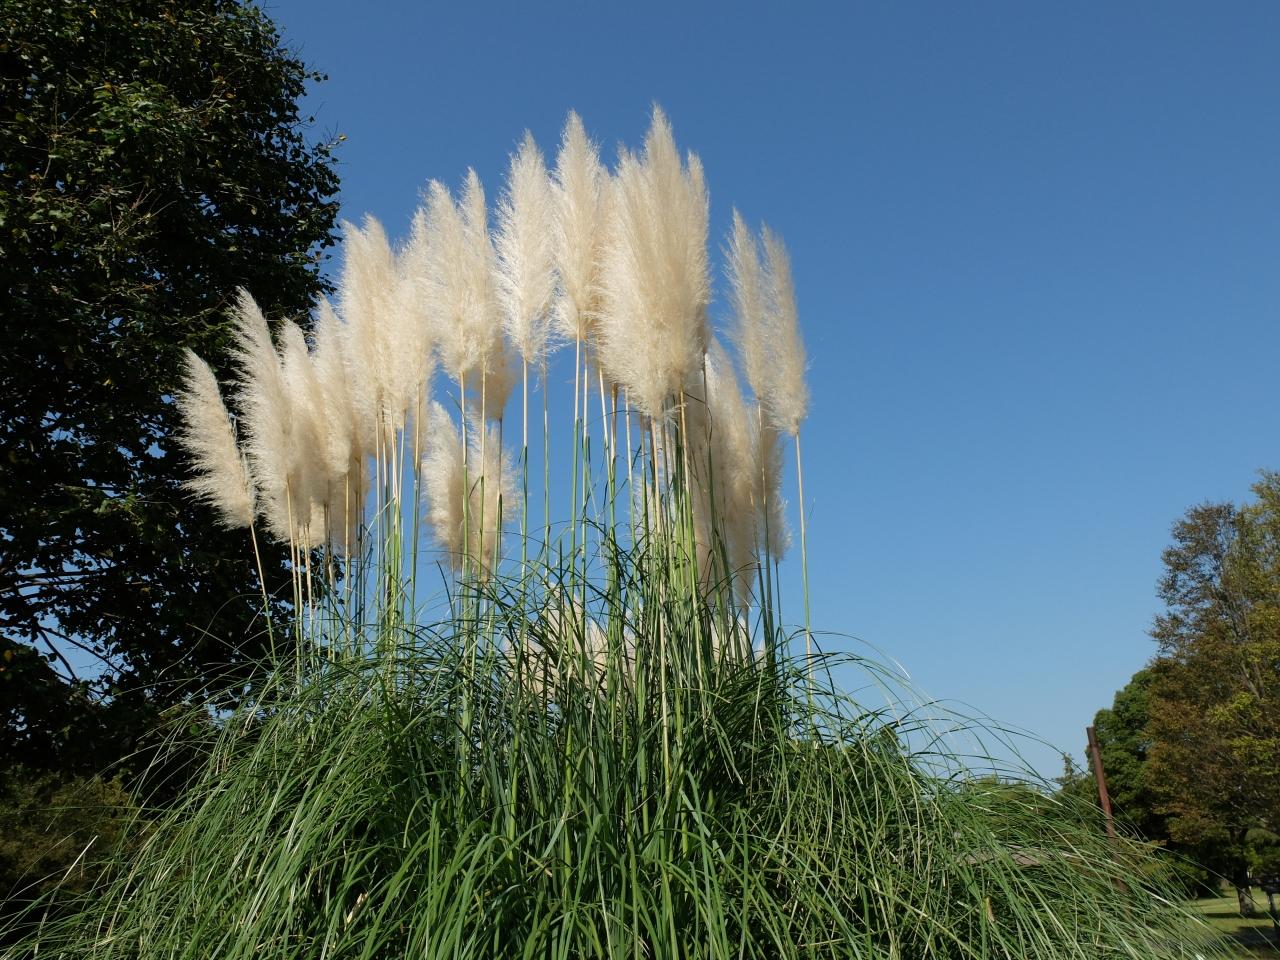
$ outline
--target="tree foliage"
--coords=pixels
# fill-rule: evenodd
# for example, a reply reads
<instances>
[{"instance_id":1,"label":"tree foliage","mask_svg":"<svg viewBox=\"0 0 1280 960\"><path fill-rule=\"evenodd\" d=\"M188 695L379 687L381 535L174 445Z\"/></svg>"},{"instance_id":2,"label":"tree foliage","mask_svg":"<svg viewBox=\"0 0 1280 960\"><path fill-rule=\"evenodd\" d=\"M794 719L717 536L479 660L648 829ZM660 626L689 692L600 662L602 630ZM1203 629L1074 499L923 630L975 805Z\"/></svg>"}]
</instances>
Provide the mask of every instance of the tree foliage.
<instances>
[{"instance_id":1,"label":"tree foliage","mask_svg":"<svg viewBox=\"0 0 1280 960\"><path fill-rule=\"evenodd\" d=\"M1242 508L1229 504L1204 504L1193 508L1173 527L1174 543L1164 552L1159 594L1168 609L1157 617L1152 632L1161 649L1151 668L1148 736L1151 741L1146 777L1173 840L1213 854L1209 865L1228 873L1243 892L1248 887L1248 866L1259 844L1275 834L1280 823L1280 475L1268 473L1253 488L1258 499Z\"/></svg>"},{"instance_id":2,"label":"tree foliage","mask_svg":"<svg viewBox=\"0 0 1280 960\"><path fill-rule=\"evenodd\" d=\"M1165 867L1187 893L1199 892L1212 887L1216 880L1201 864L1207 859L1202 849L1172 840L1162 801L1150 782L1148 766L1154 735L1150 727L1150 709L1154 671L1148 667L1136 672L1124 687L1116 693L1111 707L1098 710L1093 721L1114 818L1119 831L1134 831L1144 840L1160 850ZM1058 781L1061 794L1092 805L1100 828L1102 815L1098 790L1093 771L1093 760L1086 748L1083 768L1068 756L1064 756L1065 772Z\"/></svg>"},{"instance_id":3,"label":"tree foliage","mask_svg":"<svg viewBox=\"0 0 1280 960\"><path fill-rule=\"evenodd\" d=\"M46 906L58 906L64 899L80 895L92 888L103 875L104 865L122 843L137 812L132 800L118 780L32 773L19 767L10 769L0 790L0 823L5 824L0 836L0 925L13 920L31 903L41 898ZM134 822L135 835L141 833Z\"/></svg>"},{"instance_id":4,"label":"tree foliage","mask_svg":"<svg viewBox=\"0 0 1280 960\"><path fill-rule=\"evenodd\" d=\"M330 144L312 142L297 103L314 74L284 48L271 21L256 7L231 0L0 1L0 278L4 291L5 346L0 373L0 765L92 770L134 749L163 706L189 697L216 674L225 689L229 672L261 650L261 593L246 537L216 529L211 513L193 504L179 486L184 469L170 442L176 420L171 402L184 346L218 358L227 338L226 308L237 285L249 288L270 313L302 313L323 287L317 265L332 236L337 185ZM271 590L283 581L283 550L264 555Z\"/></svg>"},{"instance_id":5,"label":"tree foliage","mask_svg":"<svg viewBox=\"0 0 1280 960\"><path fill-rule=\"evenodd\" d=\"M1148 782L1146 769L1151 745L1151 737L1148 728L1152 671L1145 669L1137 672L1115 696L1112 707L1097 711L1094 724L1114 815L1118 819L1131 826L1149 840L1166 841L1169 837L1165 816L1156 810L1157 800Z\"/></svg>"}]
</instances>

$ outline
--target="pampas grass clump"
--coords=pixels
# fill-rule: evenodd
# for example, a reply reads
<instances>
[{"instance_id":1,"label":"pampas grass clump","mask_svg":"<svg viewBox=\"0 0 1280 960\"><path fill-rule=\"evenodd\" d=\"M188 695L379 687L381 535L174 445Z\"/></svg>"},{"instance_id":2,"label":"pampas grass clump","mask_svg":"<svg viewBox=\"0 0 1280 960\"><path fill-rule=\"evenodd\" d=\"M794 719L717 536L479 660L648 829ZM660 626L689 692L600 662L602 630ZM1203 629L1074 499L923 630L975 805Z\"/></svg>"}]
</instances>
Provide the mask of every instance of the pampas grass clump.
<instances>
[{"instance_id":1,"label":"pampas grass clump","mask_svg":"<svg viewBox=\"0 0 1280 960\"><path fill-rule=\"evenodd\" d=\"M809 628L800 431L809 403L791 267L780 239L735 215L726 250L731 356L714 332L706 182L696 155L680 156L668 120L657 110L643 148L606 171L578 116L571 114L551 173L530 136L515 151L491 236L484 190L472 170L457 197L433 180L404 245L393 245L375 221L348 227L337 305L321 302L309 324L269 324L247 292L237 295L230 410L209 367L192 355L180 398L195 493L225 521L289 543L294 561L294 644L262 667L254 698L229 714L202 718L217 731L202 772L174 805L144 813L113 871L68 914L50 915L8 957L261 960L316 958L1186 958L1216 955L1207 932L1169 898L1150 850L1127 837L1110 842L1093 815L1029 786L1018 789L978 779L945 745L937 724L901 698L867 699L887 674L872 661L821 655ZM532 366L547 397L549 356L560 346L575 365L566 522L531 523L528 411ZM785 436L794 439L806 625L787 629L777 580L790 526L781 490ZM503 419L514 384L522 386L521 452L513 458ZM867 678L862 702L841 693L829 679L837 663ZM543 504L561 495L544 464Z\"/></svg>"}]
</instances>

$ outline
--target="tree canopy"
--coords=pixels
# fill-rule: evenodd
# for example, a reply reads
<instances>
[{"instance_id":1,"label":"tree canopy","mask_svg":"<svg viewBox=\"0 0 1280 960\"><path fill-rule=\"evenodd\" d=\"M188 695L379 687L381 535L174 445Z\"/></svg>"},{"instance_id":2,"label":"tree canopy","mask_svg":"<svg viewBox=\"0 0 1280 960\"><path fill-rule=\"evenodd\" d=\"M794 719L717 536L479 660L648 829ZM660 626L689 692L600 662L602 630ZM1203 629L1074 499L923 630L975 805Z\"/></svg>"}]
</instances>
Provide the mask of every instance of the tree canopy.
<instances>
[{"instance_id":1,"label":"tree canopy","mask_svg":"<svg viewBox=\"0 0 1280 960\"><path fill-rule=\"evenodd\" d=\"M233 671L262 650L262 595L246 536L219 530L210 511L193 503L179 485L185 470L171 440L177 423L171 399L186 346L218 358L228 337L227 307L238 285L250 289L269 314L303 314L324 287L317 265L332 240L338 185L329 143L313 141L298 101L316 75L284 47L274 26L258 7L231 0L118 0L114 2L0 0L0 179L0 260L5 338L0 375L0 764L93 771L135 749L161 710ZM269 590L284 582L282 550L264 553Z\"/></svg>"},{"instance_id":2,"label":"tree canopy","mask_svg":"<svg viewBox=\"0 0 1280 960\"><path fill-rule=\"evenodd\" d=\"M1254 841L1274 835L1280 825L1280 474L1266 473L1254 488L1257 499L1248 505L1206 504L1192 508L1174 527L1174 542L1163 555L1165 570L1158 589L1168 609L1154 621L1153 635L1161 647L1153 669L1150 729L1152 740L1148 777L1175 840L1219 851L1222 867L1242 879Z\"/></svg>"},{"instance_id":3,"label":"tree canopy","mask_svg":"<svg viewBox=\"0 0 1280 960\"><path fill-rule=\"evenodd\" d=\"M1158 595L1165 608L1155 619L1151 633L1159 646L1157 656L1116 695L1112 708L1099 711L1094 720L1116 817L1138 828L1145 836L1230 877L1241 893L1241 906L1248 910L1251 870L1274 870L1280 831L1280 474L1265 472L1254 487L1255 499L1245 505L1206 503L1192 507L1172 527L1172 543L1163 553ZM1073 781L1065 787L1078 791L1083 788Z\"/></svg>"},{"instance_id":4,"label":"tree canopy","mask_svg":"<svg viewBox=\"0 0 1280 960\"><path fill-rule=\"evenodd\" d=\"M1152 741L1148 729L1152 672L1146 668L1137 672L1125 687L1116 693L1112 706L1097 712L1094 724L1114 815L1150 840L1165 841L1169 836L1164 816L1156 811L1156 800L1147 781L1146 768Z\"/></svg>"}]
</instances>

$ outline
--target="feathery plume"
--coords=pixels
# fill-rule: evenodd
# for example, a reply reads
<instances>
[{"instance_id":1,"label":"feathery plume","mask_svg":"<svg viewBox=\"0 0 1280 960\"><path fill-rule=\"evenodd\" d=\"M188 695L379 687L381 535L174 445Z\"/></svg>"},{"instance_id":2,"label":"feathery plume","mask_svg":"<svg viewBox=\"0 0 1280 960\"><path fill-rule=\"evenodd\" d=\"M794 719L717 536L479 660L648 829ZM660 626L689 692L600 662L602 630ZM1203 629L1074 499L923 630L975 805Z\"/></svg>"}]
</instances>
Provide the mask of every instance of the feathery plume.
<instances>
[{"instance_id":1,"label":"feathery plume","mask_svg":"<svg viewBox=\"0 0 1280 960\"><path fill-rule=\"evenodd\" d=\"M476 361L470 350L472 345L463 328L467 307L464 279L467 269L468 252L462 218L447 188L441 182L433 180L428 185L424 203L415 214L407 256L408 269L421 289L423 307L439 324L437 348L446 373L457 382L463 375Z\"/></svg>"},{"instance_id":2,"label":"feathery plume","mask_svg":"<svg viewBox=\"0 0 1280 960\"><path fill-rule=\"evenodd\" d=\"M237 295L233 316L234 334L232 353L238 367L236 402L244 427L246 455L259 493L257 501L270 535L287 543L292 537L289 508L291 485L296 488L297 479L291 476L291 463L288 454L292 441L292 411L287 387L266 319L249 293L241 288Z\"/></svg>"},{"instance_id":3,"label":"feathery plume","mask_svg":"<svg viewBox=\"0 0 1280 960\"><path fill-rule=\"evenodd\" d=\"M517 153L511 158L507 186L499 207L497 239L498 289L507 336L526 363L537 365L545 359L549 338L549 311L555 289L553 246L549 241L554 228L554 211L552 191L542 154L527 131Z\"/></svg>"},{"instance_id":4,"label":"feathery plume","mask_svg":"<svg viewBox=\"0 0 1280 960\"><path fill-rule=\"evenodd\" d=\"M431 406L430 423L422 463L424 493L427 500L427 517L435 539L449 557L454 569L460 569L464 555L464 535L465 483L461 440L451 418L439 403L433 402Z\"/></svg>"},{"instance_id":5,"label":"feathery plume","mask_svg":"<svg viewBox=\"0 0 1280 960\"><path fill-rule=\"evenodd\" d=\"M756 548L776 560L783 557L790 545L790 534L785 517L785 502L781 495L782 452L781 434L757 407L755 419L753 468L755 475L753 489L754 514L757 525Z\"/></svg>"},{"instance_id":6,"label":"feathery plume","mask_svg":"<svg viewBox=\"0 0 1280 960\"><path fill-rule=\"evenodd\" d=\"M487 418L500 420L515 382L514 374L504 377L502 372L511 370L514 362L504 336L495 286L495 255L488 231L487 212L484 190L474 169L469 169L460 203L464 232L469 253L466 288L471 292L469 316L465 325L475 339L477 354L476 372L480 375L470 386L478 387L483 380L483 395L480 402Z\"/></svg>"},{"instance_id":7,"label":"feathery plume","mask_svg":"<svg viewBox=\"0 0 1280 960\"><path fill-rule=\"evenodd\" d=\"M794 437L807 413L809 394L805 378L805 353L800 334L794 288L788 254L781 240L766 225L762 232L766 266L764 277L769 319L766 329L766 340L770 366L769 385L765 392L767 417L777 429Z\"/></svg>"},{"instance_id":8,"label":"feathery plume","mask_svg":"<svg viewBox=\"0 0 1280 960\"><path fill-rule=\"evenodd\" d=\"M345 256L339 282L339 310L345 325L344 353L348 366L349 391L361 434L372 438L387 425L392 401L389 376L396 363L396 347L388 335L388 318L395 312L399 286L395 259L382 227L376 219L366 216L363 228L343 223Z\"/></svg>"},{"instance_id":9,"label":"feathery plume","mask_svg":"<svg viewBox=\"0 0 1280 960\"><path fill-rule=\"evenodd\" d=\"M610 190L609 217L602 254L601 283L600 352L602 361L625 387L641 412L656 419L667 415L669 399L680 392L702 360L707 341L706 311L710 296L707 250L708 201L700 163L694 154L682 165L667 118L656 107L641 157L623 152Z\"/></svg>"},{"instance_id":10,"label":"feathery plume","mask_svg":"<svg viewBox=\"0 0 1280 960\"><path fill-rule=\"evenodd\" d=\"M354 413L352 409L347 367L344 357L345 341L341 323L328 300L323 298L317 307L313 328L313 353L316 376L320 385L326 425L323 453L325 468L331 487L340 487L344 481L353 449L357 441Z\"/></svg>"},{"instance_id":11,"label":"feathery plume","mask_svg":"<svg viewBox=\"0 0 1280 960\"><path fill-rule=\"evenodd\" d=\"M446 374L472 391L481 389L481 380L486 380L482 401L487 417L500 419L515 378L503 375L511 363L502 328L500 308L497 301L493 247L488 234L484 191L474 170L469 169L461 198L456 205L445 187L435 180L429 184L426 204L415 219L411 272L422 280L423 304L437 325L437 344ZM487 384L490 374L494 374L494 385Z\"/></svg>"},{"instance_id":12,"label":"feathery plume","mask_svg":"<svg viewBox=\"0 0 1280 960\"><path fill-rule=\"evenodd\" d=\"M389 311L386 318L384 338L386 344L385 391L386 415L392 430L402 429L409 418L421 412L429 393L435 366L435 341L437 333L433 318L425 309L423 291L415 271L407 246L395 259L395 283Z\"/></svg>"},{"instance_id":13,"label":"feathery plume","mask_svg":"<svg viewBox=\"0 0 1280 960\"><path fill-rule=\"evenodd\" d=\"M707 404L711 427L710 450L714 473L712 487L730 573L734 576L739 597L744 599L750 595L753 578L757 512L753 503L753 428L731 359L718 340L712 339L706 362Z\"/></svg>"},{"instance_id":14,"label":"feathery plume","mask_svg":"<svg viewBox=\"0 0 1280 960\"><path fill-rule=\"evenodd\" d=\"M505 406L521 376L521 372L510 351L504 349L486 356L483 366L468 378L468 406L477 417L483 411L487 419L500 419Z\"/></svg>"},{"instance_id":15,"label":"feathery plume","mask_svg":"<svg viewBox=\"0 0 1280 960\"><path fill-rule=\"evenodd\" d=\"M560 334L567 340L586 339L590 337L598 308L600 247L604 215L603 202L607 175L599 159L597 146L588 138L578 113L571 112L565 125L555 171L555 228L552 243L560 284L555 306L555 323Z\"/></svg>"},{"instance_id":16,"label":"feathery plume","mask_svg":"<svg viewBox=\"0 0 1280 960\"><path fill-rule=\"evenodd\" d=\"M503 511L513 503L512 466L501 445L499 429L485 426L483 435L473 430L468 431L470 456L464 473L461 440L452 420L438 403L432 403L431 424L422 465L429 521L437 541L446 552L455 568L461 567L465 555L475 561L484 575L491 573L502 535Z\"/></svg>"},{"instance_id":17,"label":"feathery plume","mask_svg":"<svg viewBox=\"0 0 1280 960\"><path fill-rule=\"evenodd\" d=\"M183 483L200 500L215 508L223 525L231 529L252 525L255 511L253 486L246 460L238 448L231 419L221 396L215 376L206 362L189 349L185 353L185 378L176 398L184 426L176 438L192 458L195 473Z\"/></svg>"},{"instance_id":18,"label":"feathery plume","mask_svg":"<svg viewBox=\"0 0 1280 960\"><path fill-rule=\"evenodd\" d=\"M322 459L326 476L326 498L329 505L329 536L335 549L347 553L354 547L363 515L364 494L369 488L361 434L352 403L345 352L347 343L342 324L328 301L323 298L317 307L313 330L313 361L321 392L325 427Z\"/></svg>"},{"instance_id":19,"label":"feathery plume","mask_svg":"<svg viewBox=\"0 0 1280 960\"><path fill-rule=\"evenodd\" d=\"M499 560L503 525L506 513L516 503L513 480L513 467L501 442L501 432L497 427L482 424L479 429L471 431L468 469L470 514L468 527L470 552L484 574L488 575Z\"/></svg>"},{"instance_id":20,"label":"feathery plume","mask_svg":"<svg viewBox=\"0 0 1280 960\"><path fill-rule=\"evenodd\" d=\"M726 253L727 271L730 283L733 318L731 336L742 360L747 383L757 397L763 392L767 377L768 356L765 340L765 327L767 315L763 274L758 243L736 208L733 212L733 225Z\"/></svg>"},{"instance_id":21,"label":"feathery plume","mask_svg":"<svg viewBox=\"0 0 1280 960\"><path fill-rule=\"evenodd\" d=\"M298 479L291 490L290 505L292 513L291 528L298 543L308 547L318 547L326 542L329 486L325 452L327 425L322 388L302 330L292 320L285 320L280 327L280 347L281 367L292 411L289 451L290 476Z\"/></svg>"},{"instance_id":22,"label":"feathery plume","mask_svg":"<svg viewBox=\"0 0 1280 960\"><path fill-rule=\"evenodd\" d=\"M585 611L581 602L556 589L548 596L532 629L521 633L516 642L522 645L509 651L508 656L519 671L520 682L532 693L541 697L552 697L567 683L580 684L603 692L611 653L607 633L597 620ZM622 647L615 652L623 683L634 681L635 665L634 636L625 626Z\"/></svg>"}]
</instances>

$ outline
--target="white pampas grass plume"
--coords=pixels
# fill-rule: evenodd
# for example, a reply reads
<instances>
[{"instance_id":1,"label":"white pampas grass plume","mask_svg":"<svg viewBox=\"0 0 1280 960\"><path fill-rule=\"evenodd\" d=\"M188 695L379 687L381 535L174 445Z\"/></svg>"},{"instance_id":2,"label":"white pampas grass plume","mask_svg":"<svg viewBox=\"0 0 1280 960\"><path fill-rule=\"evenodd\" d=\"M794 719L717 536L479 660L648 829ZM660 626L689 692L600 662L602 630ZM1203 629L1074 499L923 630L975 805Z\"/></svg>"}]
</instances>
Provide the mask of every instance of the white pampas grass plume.
<instances>
[{"instance_id":1,"label":"white pampas grass plume","mask_svg":"<svg viewBox=\"0 0 1280 960\"><path fill-rule=\"evenodd\" d=\"M552 237L555 224L552 190L542 155L529 132L510 162L507 186L498 211L498 230L496 240L498 272L498 289L507 335L524 361L532 365L540 364L546 356L550 331L549 312L555 288L555 280Z\"/></svg>"},{"instance_id":2,"label":"white pampas grass plume","mask_svg":"<svg viewBox=\"0 0 1280 960\"><path fill-rule=\"evenodd\" d=\"M422 464L428 519L436 540L449 556L455 569L461 567L465 557L473 560L483 574L488 575L499 556L504 511L514 502L512 466L501 445L499 429L487 426L483 432L469 430L469 457L464 467L460 436L450 417L438 403L433 403L425 454Z\"/></svg>"},{"instance_id":3,"label":"white pampas grass plume","mask_svg":"<svg viewBox=\"0 0 1280 960\"><path fill-rule=\"evenodd\" d=\"M446 373L457 382L474 363L476 358L471 354L472 339L465 335L464 325L467 315L467 294L464 281L467 271L468 250L462 217L447 188L441 182L433 180L428 184L425 201L414 216L410 242L406 254L410 274L415 277L421 288L424 309L435 318L439 328L437 348Z\"/></svg>"},{"instance_id":4,"label":"white pampas grass plume","mask_svg":"<svg viewBox=\"0 0 1280 960\"><path fill-rule=\"evenodd\" d=\"M713 339L706 362L707 406L711 432L709 446L714 472L712 488L730 574L736 579L739 598L749 597L752 586L756 529L756 512L752 500L753 488L754 430L731 360L719 341Z\"/></svg>"},{"instance_id":5,"label":"white pampas grass plume","mask_svg":"<svg viewBox=\"0 0 1280 960\"><path fill-rule=\"evenodd\" d=\"M799 330L798 315L789 258L783 243L768 227L764 227L762 233L766 264L765 287L769 312L766 339L770 370L768 387L765 392L767 416L776 428L794 437L807 413L809 394L805 378L805 353Z\"/></svg>"},{"instance_id":6,"label":"white pampas grass plume","mask_svg":"<svg viewBox=\"0 0 1280 960\"><path fill-rule=\"evenodd\" d=\"M754 514L759 525L757 548L778 559L790 544L780 492L782 456L780 433L796 435L808 409L809 395L804 375L805 353L800 336L794 289L789 260L783 242L765 226L759 245L735 210L727 257L734 315L733 337L742 357L748 382L758 401L753 422L753 490Z\"/></svg>"},{"instance_id":7,"label":"white pampas grass plume","mask_svg":"<svg viewBox=\"0 0 1280 960\"><path fill-rule=\"evenodd\" d=\"M425 299L407 246L395 260L396 276L390 311L386 317L384 336L388 355L384 373L384 392L385 415L392 430L402 429L409 418L421 413L429 395L435 366L435 341L437 333L433 317L425 310Z\"/></svg>"},{"instance_id":8,"label":"white pampas grass plume","mask_svg":"<svg viewBox=\"0 0 1280 960\"><path fill-rule=\"evenodd\" d=\"M286 320L280 327L280 347L281 367L291 407L291 428L288 452L289 472L293 485L290 490L291 528L298 543L308 547L322 546L327 538L329 479L325 455L327 421L322 388L302 331L293 321Z\"/></svg>"},{"instance_id":9,"label":"white pampas grass plume","mask_svg":"<svg viewBox=\"0 0 1280 960\"><path fill-rule=\"evenodd\" d=\"M363 227L343 223L345 256L338 286L338 307L345 325L346 342L344 352L348 366L349 392L361 433L372 438L376 432L389 426L388 415L394 405L390 377L397 364L397 346L388 334L389 319L398 309L399 278L394 255L382 227L376 219L366 216Z\"/></svg>"},{"instance_id":10,"label":"white pampas grass plume","mask_svg":"<svg viewBox=\"0 0 1280 960\"><path fill-rule=\"evenodd\" d=\"M757 425L753 450L753 468L755 475L753 486L754 515L757 526L756 548L776 560L784 556L790 545L790 534L785 517L785 502L781 495L782 450L781 434L769 419L765 418L757 406L755 421Z\"/></svg>"},{"instance_id":11,"label":"white pampas grass plume","mask_svg":"<svg viewBox=\"0 0 1280 960\"><path fill-rule=\"evenodd\" d=\"M292 486L297 486L297 478L291 477L292 413L288 389L266 320L253 298L243 289L238 292L233 315L234 325L233 355L239 368L236 401L244 427L246 453L259 494L257 502L271 536L288 543L292 536L289 507Z\"/></svg>"},{"instance_id":12,"label":"white pampas grass plume","mask_svg":"<svg viewBox=\"0 0 1280 960\"><path fill-rule=\"evenodd\" d=\"M319 382L327 427L323 452L324 464L331 487L340 487L343 483L353 450L357 443L355 415L352 406L347 366L344 355L346 345L341 323L327 299L322 299L317 308L313 326L313 353L316 376Z\"/></svg>"},{"instance_id":13,"label":"white pampas grass plume","mask_svg":"<svg viewBox=\"0 0 1280 960\"><path fill-rule=\"evenodd\" d=\"M552 699L569 684L580 685L603 694L606 689L608 671L612 664L618 671L618 679L629 686L635 681L635 637L626 629L620 647L611 651L607 632L595 618L585 611L581 602L558 589L551 592L531 629L522 633L508 653L522 685L533 694Z\"/></svg>"},{"instance_id":14,"label":"white pampas grass plume","mask_svg":"<svg viewBox=\"0 0 1280 960\"><path fill-rule=\"evenodd\" d=\"M468 480L470 487L469 549L472 557L477 561L482 572L487 575L501 558L500 553L504 516L516 502L514 489L512 464L501 443L501 432L496 426L482 425L481 429L472 431L468 464Z\"/></svg>"},{"instance_id":15,"label":"white pampas grass plume","mask_svg":"<svg viewBox=\"0 0 1280 960\"><path fill-rule=\"evenodd\" d=\"M449 416L440 404L432 402L430 421L422 463L423 488L427 503L427 519L435 539L448 556L455 569L461 566L464 555L464 515L466 495L464 476L463 450L458 432Z\"/></svg>"},{"instance_id":16,"label":"white pampas grass plume","mask_svg":"<svg viewBox=\"0 0 1280 960\"><path fill-rule=\"evenodd\" d=\"M483 366L468 378L468 407L478 416L482 411L488 420L500 419L505 406L521 376L521 372L512 354L504 349L486 356Z\"/></svg>"},{"instance_id":17,"label":"white pampas grass plume","mask_svg":"<svg viewBox=\"0 0 1280 960\"><path fill-rule=\"evenodd\" d=\"M765 328L767 321L767 306L765 300L765 285L758 243L736 208L733 212L733 224L726 253L727 271L730 284L733 321L731 336L742 360L747 383L756 396L764 392L768 374L768 361Z\"/></svg>"},{"instance_id":18,"label":"white pampas grass plume","mask_svg":"<svg viewBox=\"0 0 1280 960\"><path fill-rule=\"evenodd\" d=\"M604 213L603 201L607 176L599 159L597 146L588 138L578 113L571 112L565 125L555 171L555 228L552 243L560 284L555 306L555 324L561 336L570 341L589 338L598 308L598 273Z\"/></svg>"},{"instance_id":19,"label":"white pampas grass plume","mask_svg":"<svg viewBox=\"0 0 1280 960\"><path fill-rule=\"evenodd\" d=\"M313 330L313 361L321 392L325 425L322 456L327 488L326 498L329 505L329 535L333 549L348 554L355 548L363 516L364 496L369 489L368 464L362 445L364 441L352 402L347 359L345 355L347 341L342 324L328 301L322 299L317 307Z\"/></svg>"},{"instance_id":20,"label":"white pampas grass plume","mask_svg":"<svg viewBox=\"0 0 1280 960\"><path fill-rule=\"evenodd\" d=\"M700 162L692 155L682 164L666 117L656 107L641 157L623 153L611 189L608 224L602 254L599 335L600 360L626 388L641 413L658 419L668 412L669 399L680 392L702 360L707 341L706 309L711 295L706 246L708 201Z\"/></svg>"},{"instance_id":21,"label":"white pampas grass plume","mask_svg":"<svg viewBox=\"0 0 1280 960\"><path fill-rule=\"evenodd\" d=\"M461 199L455 204L446 188L437 181L430 182L425 205L415 218L409 271L420 283L424 309L435 319L439 356L448 376L469 390L480 390L482 379L486 381L483 402L487 417L500 418L515 379L505 374L511 363L504 336L495 286L494 252L488 233L484 191L474 170L469 170ZM493 373L493 386L486 383Z\"/></svg>"},{"instance_id":22,"label":"white pampas grass plume","mask_svg":"<svg viewBox=\"0 0 1280 960\"><path fill-rule=\"evenodd\" d=\"M199 499L215 508L223 525L231 529L252 525L255 511L253 486L247 463L237 445L233 425L220 393L216 378L209 366L191 350L185 352L185 379L176 397L184 425L176 438L192 458L195 474L183 483Z\"/></svg>"},{"instance_id":23,"label":"white pampas grass plume","mask_svg":"<svg viewBox=\"0 0 1280 960\"><path fill-rule=\"evenodd\" d=\"M506 403L515 382L514 374L504 377L503 373L512 369L513 361L504 335L496 292L495 256L488 231L487 212L484 190L477 175L472 168L467 175L460 204L464 231L469 252L466 288L470 292L468 317L465 325L476 342L477 363L472 375L481 374L470 386L475 387L483 381L482 408L487 418L501 420Z\"/></svg>"},{"instance_id":24,"label":"white pampas grass plume","mask_svg":"<svg viewBox=\"0 0 1280 960\"><path fill-rule=\"evenodd\" d=\"M762 637L759 645L753 645L749 624L741 615L735 614L729 624L727 630L723 630L718 617L712 620L710 632L710 641L712 653L717 661L740 662L763 660L764 650Z\"/></svg>"},{"instance_id":25,"label":"white pampas grass plume","mask_svg":"<svg viewBox=\"0 0 1280 960\"><path fill-rule=\"evenodd\" d=\"M428 393L434 362L435 329L420 271L421 254L413 241L399 257L395 254L379 222L366 216L363 228L344 223L346 255L339 285L339 307L344 323L345 344L343 350L347 366L348 392L360 432L372 442L375 429L387 436L402 428Z\"/></svg>"}]
</instances>

